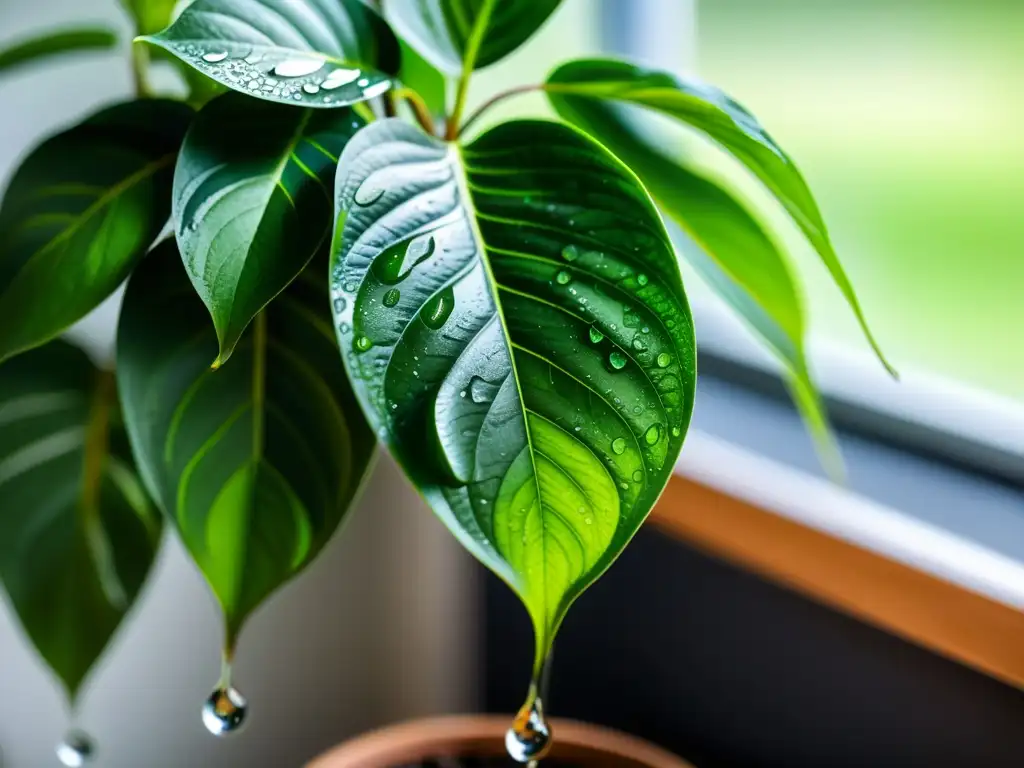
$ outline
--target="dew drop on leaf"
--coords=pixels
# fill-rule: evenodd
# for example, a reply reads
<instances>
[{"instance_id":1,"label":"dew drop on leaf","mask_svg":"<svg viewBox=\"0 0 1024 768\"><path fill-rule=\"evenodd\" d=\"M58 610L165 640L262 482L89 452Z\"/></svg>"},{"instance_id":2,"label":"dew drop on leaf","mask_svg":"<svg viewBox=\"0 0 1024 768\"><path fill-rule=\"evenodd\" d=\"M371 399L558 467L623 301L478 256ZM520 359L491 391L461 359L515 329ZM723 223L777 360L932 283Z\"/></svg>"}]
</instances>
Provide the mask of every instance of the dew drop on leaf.
<instances>
[{"instance_id":1,"label":"dew drop on leaf","mask_svg":"<svg viewBox=\"0 0 1024 768\"><path fill-rule=\"evenodd\" d=\"M389 90L391 86L390 81L385 80L364 88L363 95L365 99L370 99L382 94Z\"/></svg>"},{"instance_id":2,"label":"dew drop on leaf","mask_svg":"<svg viewBox=\"0 0 1024 768\"><path fill-rule=\"evenodd\" d=\"M401 295L399 290L394 288L387 291L383 297L382 302L385 307L394 307L399 302Z\"/></svg>"},{"instance_id":3,"label":"dew drop on leaf","mask_svg":"<svg viewBox=\"0 0 1024 768\"><path fill-rule=\"evenodd\" d=\"M657 444L661 436L661 426L656 424L648 428L644 435L645 442L649 445L653 445Z\"/></svg>"},{"instance_id":4,"label":"dew drop on leaf","mask_svg":"<svg viewBox=\"0 0 1024 768\"><path fill-rule=\"evenodd\" d=\"M671 360L671 356L666 352L662 352L657 356L656 361L659 367L665 368L670 364Z\"/></svg>"},{"instance_id":5,"label":"dew drop on leaf","mask_svg":"<svg viewBox=\"0 0 1024 768\"><path fill-rule=\"evenodd\" d=\"M360 335L354 342L354 346L357 351L364 352L368 350L372 347L372 342L366 335Z\"/></svg>"},{"instance_id":6,"label":"dew drop on leaf","mask_svg":"<svg viewBox=\"0 0 1024 768\"><path fill-rule=\"evenodd\" d=\"M385 193L385 189L368 178L360 186L356 191L353 198L356 204L364 207L372 205L379 200Z\"/></svg>"},{"instance_id":7,"label":"dew drop on leaf","mask_svg":"<svg viewBox=\"0 0 1024 768\"><path fill-rule=\"evenodd\" d=\"M595 344L600 343L605 337L603 333L597 328L592 326L589 330L589 337L591 342Z\"/></svg>"},{"instance_id":8,"label":"dew drop on leaf","mask_svg":"<svg viewBox=\"0 0 1024 768\"><path fill-rule=\"evenodd\" d=\"M202 56L203 61L210 63L218 63L224 61L229 54L225 51L208 52Z\"/></svg>"},{"instance_id":9,"label":"dew drop on leaf","mask_svg":"<svg viewBox=\"0 0 1024 768\"><path fill-rule=\"evenodd\" d=\"M580 254L579 248L574 245L568 245L563 248L561 252L562 257L567 261L571 262L576 260Z\"/></svg>"},{"instance_id":10,"label":"dew drop on leaf","mask_svg":"<svg viewBox=\"0 0 1024 768\"><path fill-rule=\"evenodd\" d=\"M617 455L621 455L624 453L626 446L626 440L621 437L613 439L611 446L613 452Z\"/></svg>"},{"instance_id":11,"label":"dew drop on leaf","mask_svg":"<svg viewBox=\"0 0 1024 768\"><path fill-rule=\"evenodd\" d=\"M647 349L645 342L638 336L632 340L632 345L635 350L639 351L643 351Z\"/></svg>"},{"instance_id":12,"label":"dew drop on leaf","mask_svg":"<svg viewBox=\"0 0 1024 768\"><path fill-rule=\"evenodd\" d=\"M307 83L302 86L302 91L309 95L315 95L320 92L320 88L317 84L313 83Z\"/></svg>"},{"instance_id":13,"label":"dew drop on leaf","mask_svg":"<svg viewBox=\"0 0 1024 768\"><path fill-rule=\"evenodd\" d=\"M565 285L571 282L571 276L569 272L564 270L562 270L557 273L556 278L556 282L560 285Z\"/></svg>"},{"instance_id":14,"label":"dew drop on leaf","mask_svg":"<svg viewBox=\"0 0 1024 768\"><path fill-rule=\"evenodd\" d=\"M330 72L324 80L320 83L320 87L324 90L334 90L353 82L361 75L361 71L357 69L337 68Z\"/></svg>"},{"instance_id":15,"label":"dew drop on leaf","mask_svg":"<svg viewBox=\"0 0 1024 768\"><path fill-rule=\"evenodd\" d=\"M427 326L433 330L438 330L446 323L454 308L454 295L452 289L448 288L426 305L422 314L423 321Z\"/></svg>"},{"instance_id":16,"label":"dew drop on leaf","mask_svg":"<svg viewBox=\"0 0 1024 768\"><path fill-rule=\"evenodd\" d=\"M477 376L471 378L469 390L472 401L478 404L489 403L493 401L497 393L498 387Z\"/></svg>"},{"instance_id":17,"label":"dew drop on leaf","mask_svg":"<svg viewBox=\"0 0 1024 768\"><path fill-rule=\"evenodd\" d=\"M638 483L642 481L644 476L642 470L635 470L632 476L633 481Z\"/></svg>"},{"instance_id":18,"label":"dew drop on leaf","mask_svg":"<svg viewBox=\"0 0 1024 768\"><path fill-rule=\"evenodd\" d=\"M644 273L640 273L637 278L637 281L640 286L645 286L649 283L648 278Z\"/></svg>"},{"instance_id":19,"label":"dew drop on leaf","mask_svg":"<svg viewBox=\"0 0 1024 768\"><path fill-rule=\"evenodd\" d=\"M609 364L616 370L620 370L625 367L627 360L624 354L616 350L609 354Z\"/></svg>"},{"instance_id":20,"label":"dew drop on leaf","mask_svg":"<svg viewBox=\"0 0 1024 768\"><path fill-rule=\"evenodd\" d=\"M673 437L679 437L681 434L681 429L677 426L673 426L671 430L671 433Z\"/></svg>"},{"instance_id":21,"label":"dew drop on leaf","mask_svg":"<svg viewBox=\"0 0 1024 768\"><path fill-rule=\"evenodd\" d=\"M286 59L280 62L274 67L273 72L276 76L287 78L294 78L307 76L319 71L323 66L324 62L323 59L302 57L302 58Z\"/></svg>"}]
</instances>

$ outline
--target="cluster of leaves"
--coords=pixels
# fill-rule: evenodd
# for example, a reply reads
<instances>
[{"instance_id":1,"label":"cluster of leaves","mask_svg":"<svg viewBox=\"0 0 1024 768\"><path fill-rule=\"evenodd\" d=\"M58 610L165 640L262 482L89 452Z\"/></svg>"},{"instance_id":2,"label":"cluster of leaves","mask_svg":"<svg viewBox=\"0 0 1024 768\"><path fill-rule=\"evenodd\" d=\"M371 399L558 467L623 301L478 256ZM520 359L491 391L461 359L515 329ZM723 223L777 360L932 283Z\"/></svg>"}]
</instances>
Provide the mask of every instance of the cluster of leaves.
<instances>
[{"instance_id":1,"label":"cluster of leaves","mask_svg":"<svg viewBox=\"0 0 1024 768\"><path fill-rule=\"evenodd\" d=\"M793 279L775 241L738 199L667 150L637 119L636 110L654 112L704 134L760 179L807 236L864 322L814 200L796 167L750 113L713 87L608 59L564 63L537 89L545 91L562 122L514 119L468 140L463 116L471 74L517 50L557 8L560 0L384 0L381 8L363 0L194 0L172 21L172 0L125 0L145 44L187 65L193 87L189 102L139 98L107 108L36 147L11 179L0 215L0 573L27 632L73 694L135 596L153 560L162 515L177 531L223 608L229 654L245 620L267 595L308 564L340 524L382 440L458 540L519 593L535 624L538 670L571 602L610 565L644 520L668 479L685 435L694 399L696 358L692 323L674 250L655 203L700 246L687 254L695 267L784 361L803 409L821 435L828 430L803 354L804 318ZM128 279L118 330L116 379L56 338ZM107 43L104 36L67 33L17 46L0 64ZM445 81L458 78L454 104L446 110Z\"/></svg>"}]
</instances>

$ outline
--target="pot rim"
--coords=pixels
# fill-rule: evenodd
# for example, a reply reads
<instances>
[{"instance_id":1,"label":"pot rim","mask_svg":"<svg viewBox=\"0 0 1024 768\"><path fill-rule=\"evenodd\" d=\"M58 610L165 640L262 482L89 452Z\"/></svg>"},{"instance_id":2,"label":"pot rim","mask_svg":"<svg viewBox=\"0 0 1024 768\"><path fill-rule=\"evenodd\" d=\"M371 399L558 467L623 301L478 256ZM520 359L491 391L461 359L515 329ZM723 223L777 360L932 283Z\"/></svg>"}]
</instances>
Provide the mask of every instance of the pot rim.
<instances>
[{"instance_id":1,"label":"pot rim","mask_svg":"<svg viewBox=\"0 0 1024 768\"><path fill-rule=\"evenodd\" d=\"M508 716L492 715L471 715L467 716L448 716L415 720L381 728L344 743L315 758L305 768L392 768L418 760L453 754L468 756L496 756L503 754L504 736L510 722ZM693 768L689 763L663 749L638 738L612 729L572 720L554 718L549 721L555 738L554 757L571 760L586 760L586 766L612 768Z\"/></svg>"}]
</instances>

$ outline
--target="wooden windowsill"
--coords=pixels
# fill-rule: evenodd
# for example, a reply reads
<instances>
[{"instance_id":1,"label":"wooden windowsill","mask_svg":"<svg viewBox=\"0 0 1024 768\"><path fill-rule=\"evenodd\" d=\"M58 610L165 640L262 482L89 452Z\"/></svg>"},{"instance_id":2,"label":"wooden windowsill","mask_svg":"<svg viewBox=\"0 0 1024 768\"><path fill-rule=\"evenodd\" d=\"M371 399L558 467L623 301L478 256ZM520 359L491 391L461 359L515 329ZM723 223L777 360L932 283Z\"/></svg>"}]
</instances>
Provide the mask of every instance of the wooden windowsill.
<instances>
[{"instance_id":1,"label":"wooden windowsill","mask_svg":"<svg viewBox=\"0 0 1024 768\"><path fill-rule=\"evenodd\" d=\"M1015 686L1024 688L1024 564L824 481L692 430L675 473L650 520L665 532L791 588L803 594Z\"/></svg>"}]
</instances>

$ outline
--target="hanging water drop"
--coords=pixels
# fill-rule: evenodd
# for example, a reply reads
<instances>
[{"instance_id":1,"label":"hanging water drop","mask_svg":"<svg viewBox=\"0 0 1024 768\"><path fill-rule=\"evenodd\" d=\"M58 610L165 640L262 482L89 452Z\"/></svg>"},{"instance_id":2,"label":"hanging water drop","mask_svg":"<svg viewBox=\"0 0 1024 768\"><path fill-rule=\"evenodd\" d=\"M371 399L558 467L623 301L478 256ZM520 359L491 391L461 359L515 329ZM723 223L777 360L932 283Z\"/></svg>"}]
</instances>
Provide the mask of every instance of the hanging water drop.
<instances>
[{"instance_id":1,"label":"hanging water drop","mask_svg":"<svg viewBox=\"0 0 1024 768\"><path fill-rule=\"evenodd\" d=\"M514 761L525 764L542 759L550 750L552 744L551 731L544 718L542 702L539 697L532 697L517 714L511 728L507 731L505 742L507 752Z\"/></svg>"},{"instance_id":2,"label":"hanging water drop","mask_svg":"<svg viewBox=\"0 0 1024 768\"><path fill-rule=\"evenodd\" d=\"M665 368L669 365L671 361L671 357L668 353L662 352L657 356L656 361L659 367Z\"/></svg>"},{"instance_id":3,"label":"hanging water drop","mask_svg":"<svg viewBox=\"0 0 1024 768\"><path fill-rule=\"evenodd\" d=\"M227 58L228 54L226 51L219 51L217 52L213 52L207 53L202 56L203 61L210 63L218 63L223 61Z\"/></svg>"},{"instance_id":4,"label":"hanging water drop","mask_svg":"<svg viewBox=\"0 0 1024 768\"><path fill-rule=\"evenodd\" d=\"M383 306L391 308L398 304L401 296L399 289L391 289L386 292L382 300Z\"/></svg>"},{"instance_id":5,"label":"hanging water drop","mask_svg":"<svg viewBox=\"0 0 1024 768\"><path fill-rule=\"evenodd\" d=\"M616 370L620 370L625 367L627 360L624 354L616 350L609 354L609 364Z\"/></svg>"},{"instance_id":6,"label":"hanging water drop","mask_svg":"<svg viewBox=\"0 0 1024 768\"><path fill-rule=\"evenodd\" d=\"M202 719L205 726L210 733L217 736L223 736L238 730L243 724L247 710L247 703L243 696L231 685L227 684L214 690L204 704L202 712Z\"/></svg>"},{"instance_id":7,"label":"hanging water drop","mask_svg":"<svg viewBox=\"0 0 1024 768\"><path fill-rule=\"evenodd\" d=\"M95 749L93 741L86 733L78 730L71 730L66 735L63 740L56 748L56 754L61 764L70 768L79 768L91 760L94 755Z\"/></svg>"},{"instance_id":8,"label":"hanging water drop","mask_svg":"<svg viewBox=\"0 0 1024 768\"><path fill-rule=\"evenodd\" d=\"M325 60L317 58L304 58L286 59L280 62L274 67L273 72L276 76L288 78L294 78L307 76L316 72L322 68Z\"/></svg>"},{"instance_id":9,"label":"hanging water drop","mask_svg":"<svg viewBox=\"0 0 1024 768\"><path fill-rule=\"evenodd\" d=\"M571 282L571 276L569 272L564 270L562 270L557 273L556 278L556 282L560 285L565 285Z\"/></svg>"},{"instance_id":10,"label":"hanging water drop","mask_svg":"<svg viewBox=\"0 0 1024 768\"><path fill-rule=\"evenodd\" d=\"M589 337L591 342L595 344L600 343L605 337L603 333L597 328L592 326L589 330Z\"/></svg>"},{"instance_id":11,"label":"hanging water drop","mask_svg":"<svg viewBox=\"0 0 1024 768\"><path fill-rule=\"evenodd\" d=\"M613 439L611 446L613 452L617 455L621 455L624 453L626 446L626 440L621 437Z\"/></svg>"}]
</instances>

